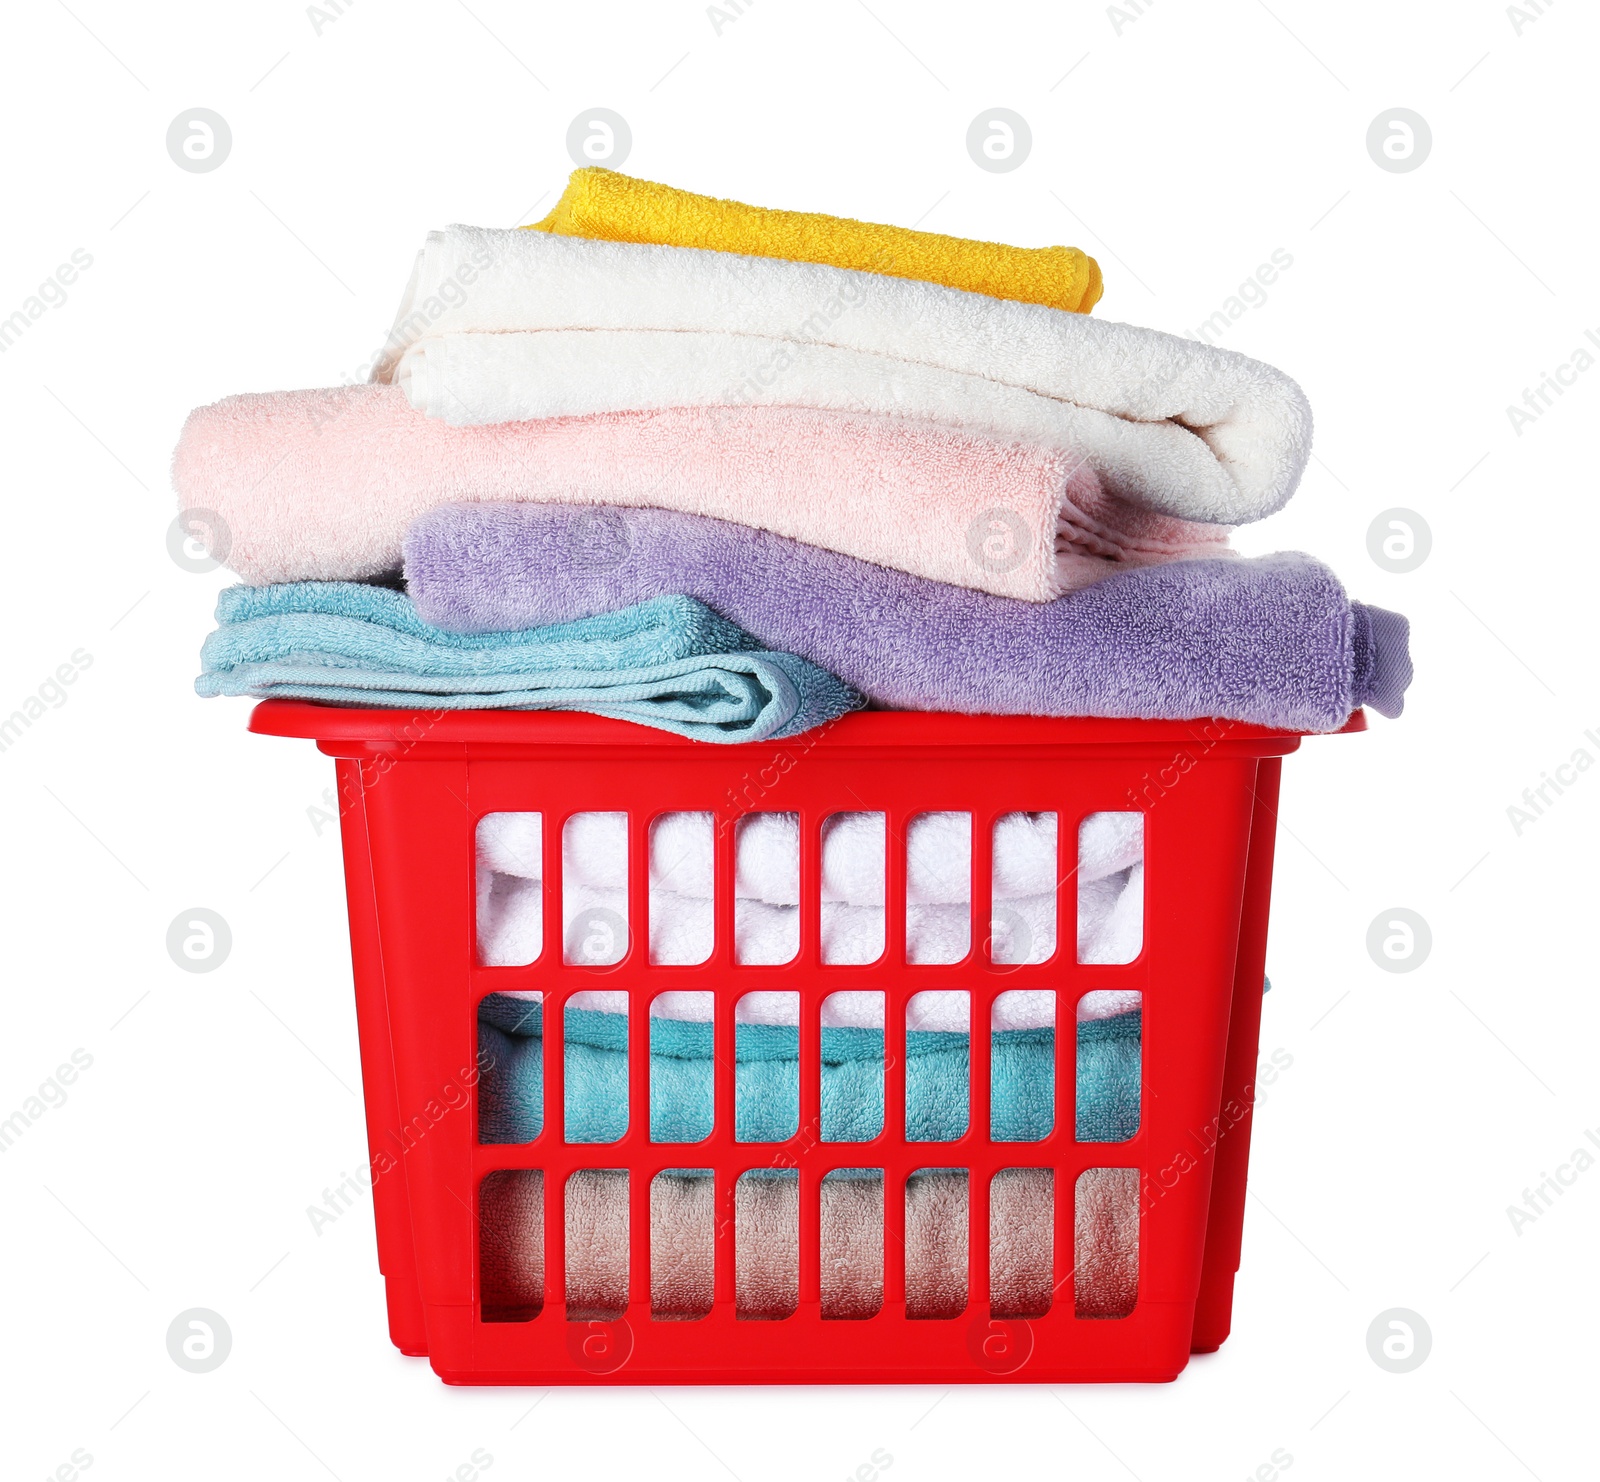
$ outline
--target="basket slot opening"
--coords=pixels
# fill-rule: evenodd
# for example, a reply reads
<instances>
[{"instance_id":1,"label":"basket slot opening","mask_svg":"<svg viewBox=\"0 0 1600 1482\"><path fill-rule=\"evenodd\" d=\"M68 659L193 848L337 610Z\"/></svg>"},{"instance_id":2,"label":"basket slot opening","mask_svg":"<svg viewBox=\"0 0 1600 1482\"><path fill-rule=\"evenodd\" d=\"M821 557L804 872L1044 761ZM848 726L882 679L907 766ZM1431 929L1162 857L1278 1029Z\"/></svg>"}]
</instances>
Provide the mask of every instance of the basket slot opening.
<instances>
[{"instance_id":1,"label":"basket slot opening","mask_svg":"<svg viewBox=\"0 0 1600 1482\"><path fill-rule=\"evenodd\" d=\"M1142 992L1098 989L1078 998L1076 1016L1076 1102L1075 1135L1078 1142L1114 1143L1127 1141L1138 1133L1141 1119L1142 1077Z\"/></svg>"},{"instance_id":2,"label":"basket slot opening","mask_svg":"<svg viewBox=\"0 0 1600 1482\"><path fill-rule=\"evenodd\" d=\"M565 1189L565 1315L568 1321L610 1321L622 1316L629 1302L629 1170L613 1169L580 1169L569 1175Z\"/></svg>"},{"instance_id":3,"label":"basket slot opening","mask_svg":"<svg viewBox=\"0 0 1600 1482\"><path fill-rule=\"evenodd\" d=\"M626 1135L629 1125L629 995L622 991L586 990L573 994L564 1007L562 1028L563 1138L569 1144L614 1143Z\"/></svg>"},{"instance_id":4,"label":"basket slot opening","mask_svg":"<svg viewBox=\"0 0 1600 1482\"><path fill-rule=\"evenodd\" d=\"M578 812L567 819L562 832L562 909L564 961L574 966L605 966L620 962L627 954L629 942L628 867L628 815L624 812Z\"/></svg>"},{"instance_id":5,"label":"basket slot opening","mask_svg":"<svg viewBox=\"0 0 1600 1482\"><path fill-rule=\"evenodd\" d=\"M971 951L972 853L972 816L970 812L928 812L911 817L906 834L906 932L908 961L915 964L950 964L962 961Z\"/></svg>"},{"instance_id":6,"label":"basket slot opening","mask_svg":"<svg viewBox=\"0 0 1600 1482\"><path fill-rule=\"evenodd\" d=\"M475 833L476 946L478 963L485 966L523 966L533 963L543 951L542 816L537 812L498 812L480 818Z\"/></svg>"},{"instance_id":7,"label":"basket slot opening","mask_svg":"<svg viewBox=\"0 0 1600 1482\"><path fill-rule=\"evenodd\" d=\"M650 960L653 964L698 965L710 959L714 943L713 895L715 827L712 813L679 811L660 814L651 819L649 837L649 914Z\"/></svg>"},{"instance_id":8,"label":"basket slot opening","mask_svg":"<svg viewBox=\"0 0 1600 1482\"><path fill-rule=\"evenodd\" d=\"M821 1317L834 1320L864 1320L876 1316L883 1306L884 1181L882 1168L853 1168L831 1170L820 1182L819 1232Z\"/></svg>"},{"instance_id":9,"label":"basket slot opening","mask_svg":"<svg viewBox=\"0 0 1600 1482\"><path fill-rule=\"evenodd\" d=\"M714 1179L709 1169L668 1169L652 1178L650 1193L651 1245L650 1249L651 1317L656 1320L690 1321L710 1314L713 1304L715 1228Z\"/></svg>"},{"instance_id":10,"label":"basket slot opening","mask_svg":"<svg viewBox=\"0 0 1600 1482\"><path fill-rule=\"evenodd\" d=\"M952 1142L966 1135L970 1121L970 994L964 990L933 990L915 993L906 1004L905 1133L907 1142Z\"/></svg>"},{"instance_id":11,"label":"basket slot opening","mask_svg":"<svg viewBox=\"0 0 1600 1482\"><path fill-rule=\"evenodd\" d=\"M907 1319L948 1319L962 1315L968 1299L969 1172L964 1168L923 1168L912 1173L905 1184L905 1308Z\"/></svg>"},{"instance_id":12,"label":"basket slot opening","mask_svg":"<svg viewBox=\"0 0 1600 1482\"><path fill-rule=\"evenodd\" d=\"M480 1180L478 1221L480 1317L486 1323L523 1322L539 1316L544 1304L544 1176L541 1170L514 1169L490 1171Z\"/></svg>"},{"instance_id":13,"label":"basket slot opening","mask_svg":"<svg viewBox=\"0 0 1600 1482\"><path fill-rule=\"evenodd\" d=\"M1061 875L1058 842L1058 815L1053 812L1011 812L996 818L991 835L991 867L988 954L993 963L1012 965L1044 963L1055 954L1057 942L1057 894Z\"/></svg>"},{"instance_id":14,"label":"basket slot opening","mask_svg":"<svg viewBox=\"0 0 1600 1482\"><path fill-rule=\"evenodd\" d=\"M798 1305L799 1265L799 1177L793 1168L767 1167L741 1173L735 1186L735 1317L744 1320L778 1320L792 1316Z\"/></svg>"},{"instance_id":15,"label":"basket slot opening","mask_svg":"<svg viewBox=\"0 0 1600 1482\"><path fill-rule=\"evenodd\" d=\"M798 1046L799 994L791 990L767 990L743 994L736 1004L735 1141L752 1143L784 1141L797 1135L800 1115Z\"/></svg>"},{"instance_id":16,"label":"basket slot opening","mask_svg":"<svg viewBox=\"0 0 1600 1482\"><path fill-rule=\"evenodd\" d=\"M714 994L708 990L679 990L656 995L650 1006L650 1140L659 1143L698 1143L711 1136L714 1124Z\"/></svg>"},{"instance_id":17,"label":"basket slot opening","mask_svg":"<svg viewBox=\"0 0 1600 1482\"><path fill-rule=\"evenodd\" d=\"M1074 1194L1074 1312L1078 1318L1113 1319L1130 1315L1137 1303L1139 1276L1139 1170L1135 1168L1097 1167L1086 1170L1077 1178Z\"/></svg>"},{"instance_id":18,"label":"basket slot opening","mask_svg":"<svg viewBox=\"0 0 1600 1482\"><path fill-rule=\"evenodd\" d=\"M1054 1222L1054 1169L1017 1167L997 1170L990 1183L990 1316L1007 1319L1042 1317L1050 1311L1053 1302Z\"/></svg>"},{"instance_id":19,"label":"basket slot opening","mask_svg":"<svg viewBox=\"0 0 1600 1482\"><path fill-rule=\"evenodd\" d=\"M865 965L878 961L885 951L885 900L887 869L887 820L882 811L847 811L829 814L821 824L821 962L830 965Z\"/></svg>"},{"instance_id":20,"label":"basket slot opening","mask_svg":"<svg viewBox=\"0 0 1600 1482\"><path fill-rule=\"evenodd\" d=\"M1087 964L1121 965L1133 962L1143 950L1145 829L1143 813L1131 811L1092 813L1083 819L1079 830L1077 872L1078 889L1077 962Z\"/></svg>"},{"instance_id":21,"label":"basket slot opening","mask_svg":"<svg viewBox=\"0 0 1600 1482\"><path fill-rule=\"evenodd\" d=\"M1008 990L996 996L991 1009L990 1044L990 1138L996 1142L1035 1142L1044 1139L1054 1129L1056 1097L1056 1055L1055 1048L1056 994L1054 990Z\"/></svg>"},{"instance_id":22,"label":"basket slot opening","mask_svg":"<svg viewBox=\"0 0 1600 1482\"><path fill-rule=\"evenodd\" d=\"M478 1085L477 1090L478 1143L485 1145L532 1142L543 1131L543 995L538 990L492 993L480 1001L477 1012Z\"/></svg>"},{"instance_id":23,"label":"basket slot opening","mask_svg":"<svg viewBox=\"0 0 1600 1482\"><path fill-rule=\"evenodd\" d=\"M739 817L735 827L735 961L742 964L779 965L792 961L799 951L799 814L792 812L754 812Z\"/></svg>"},{"instance_id":24,"label":"basket slot opening","mask_svg":"<svg viewBox=\"0 0 1600 1482\"><path fill-rule=\"evenodd\" d=\"M881 1135L884 1125L884 992L877 990L843 990L827 995L822 1004L822 1067L804 1066L804 1074L815 1077L821 1071L821 1142L867 1142Z\"/></svg>"}]
</instances>

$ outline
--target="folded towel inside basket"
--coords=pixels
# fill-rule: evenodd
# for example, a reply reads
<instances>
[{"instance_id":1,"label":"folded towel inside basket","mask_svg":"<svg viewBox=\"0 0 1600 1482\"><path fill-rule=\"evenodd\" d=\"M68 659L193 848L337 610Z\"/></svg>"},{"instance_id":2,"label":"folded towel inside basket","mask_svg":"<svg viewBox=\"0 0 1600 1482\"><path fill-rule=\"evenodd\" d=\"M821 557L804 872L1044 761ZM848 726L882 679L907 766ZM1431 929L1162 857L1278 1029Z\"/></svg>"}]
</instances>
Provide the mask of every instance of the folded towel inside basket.
<instances>
[{"instance_id":1,"label":"folded towel inside basket","mask_svg":"<svg viewBox=\"0 0 1600 1482\"><path fill-rule=\"evenodd\" d=\"M487 1144L529 1142L543 1130L543 1014L540 1002L496 993L480 1003L480 1141ZM627 1017L568 1006L564 1019L562 1136L566 1142L613 1142L627 1130ZM995 1192L993 1309L1002 1315L1037 1313L1050 1305L1053 1228L1050 1169L1008 1169ZM907 1187L907 1299L911 1316L946 1316L965 1307L966 1220L952 1217L952 1205L965 1199L966 1171L930 1167ZM1079 1142L1117 1143L1133 1135L1139 1123L1141 1015L1133 1010L1076 1024L1074 1135ZM793 1307L797 1207L792 1170L775 1167L740 1181L741 1296L744 1316L780 1316ZM599 1169L576 1175L567 1193L569 1250L576 1240L590 1258L568 1262L567 1315L612 1315L626 1304L627 1252L616 1218L626 1207L625 1174ZM824 1303L828 1316L867 1316L881 1300L881 1173L860 1168L851 1180L824 1180L821 1213L822 1246L837 1253ZM650 1067L652 1141L691 1143L710 1135L714 1061L711 1025L652 1018ZM739 1025L736 1046L736 1136L749 1143L781 1141L796 1134L799 1031L784 1025ZM1056 1119L1054 1027L993 1033L991 1043L991 1137L1022 1146L1047 1134ZM659 1195L676 1213L655 1223L652 1273L660 1265L671 1277L652 1284L658 1316L693 1316L709 1308L711 1249L696 1218L710 1210L710 1179L702 1172L684 1168ZM880 1029L823 1028L820 1138L826 1142L866 1141L883 1126L883 1036ZM967 1034L912 1030L906 1036L906 1137L911 1142L947 1143L967 1131L969 1040ZM1137 1279L1137 1210L1111 1200L1093 1238L1077 1250L1077 1308L1114 1316L1129 1309ZM485 1291L486 1308L533 1310L540 1304L527 1249L543 1240L542 1206L533 1199L511 1216L484 1219L485 1271L522 1271L519 1281ZM1125 1170L1097 1168L1079 1193L1079 1209L1095 1208L1096 1184ZM744 1241L753 1228L766 1238Z\"/></svg>"},{"instance_id":2,"label":"folded towel inside basket","mask_svg":"<svg viewBox=\"0 0 1600 1482\"><path fill-rule=\"evenodd\" d=\"M1076 862L1063 869L1059 863L1056 814L1015 812L1002 815L994 822L988 951L996 962L1023 964L1047 961L1056 950L1057 882L1076 880L1078 962L1127 963L1137 957L1143 938L1143 814L1108 810L1086 816L1079 827ZM477 828L477 928L479 961L488 966L523 966L536 960L543 946L542 814L498 811L482 817ZM907 960L916 964L958 963L971 950L971 814L931 811L913 817L906 832ZM800 947L799 815L758 811L740 818L735 847L735 961L771 965L791 961ZM886 815L866 811L832 814L822 822L821 960L826 963L871 963L885 951ZM650 831L650 960L668 966L705 962L713 947L714 816L707 811L657 814ZM623 956L627 926L628 819L625 813L595 811L570 815L562 833L563 918L570 960L601 964ZM606 953L579 952L573 933L598 920L609 924Z\"/></svg>"}]
</instances>

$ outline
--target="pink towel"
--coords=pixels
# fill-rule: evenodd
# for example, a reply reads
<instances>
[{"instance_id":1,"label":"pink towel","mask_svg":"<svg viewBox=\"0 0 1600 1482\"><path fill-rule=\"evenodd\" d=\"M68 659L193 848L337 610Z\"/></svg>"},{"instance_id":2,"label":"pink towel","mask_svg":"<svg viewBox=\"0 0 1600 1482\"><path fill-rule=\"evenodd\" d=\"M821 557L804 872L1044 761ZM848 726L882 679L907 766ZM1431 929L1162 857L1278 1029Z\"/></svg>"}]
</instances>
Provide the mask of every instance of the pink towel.
<instances>
[{"instance_id":1,"label":"pink towel","mask_svg":"<svg viewBox=\"0 0 1600 1482\"><path fill-rule=\"evenodd\" d=\"M1226 552L1227 530L1143 510L1104 493L1096 476L1069 454L897 418L789 407L688 407L457 428L415 411L397 386L360 385L323 390L234 396L190 413L173 460L180 506L220 514L228 549L212 551L250 583L367 578L400 570L402 535L413 518L440 504L468 501L531 501L660 507L732 520L936 580L1033 601L1047 601L1123 568Z\"/></svg>"}]
</instances>

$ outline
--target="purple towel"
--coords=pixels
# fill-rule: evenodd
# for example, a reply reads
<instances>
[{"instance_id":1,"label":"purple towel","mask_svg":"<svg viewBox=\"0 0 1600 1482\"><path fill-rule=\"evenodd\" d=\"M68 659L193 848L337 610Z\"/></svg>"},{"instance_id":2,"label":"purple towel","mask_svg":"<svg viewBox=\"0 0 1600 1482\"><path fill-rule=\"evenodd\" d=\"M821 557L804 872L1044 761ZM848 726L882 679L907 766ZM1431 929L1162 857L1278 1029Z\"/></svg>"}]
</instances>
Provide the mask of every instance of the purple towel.
<instances>
[{"instance_id":1,"label":"purple towel","mask_svg":"<svg viewBox=\"0 0 1600 1482\"><path fill-rule=\"evenodd\" d=\"M1306 731L1336 730L1360 705L1398 716L1412 674L1405 618L1349 600L1332 572L1307 555L1287 553L1252 559L1206 559L1123 571L1050 603L1029 603L927 580L730 522L662 510L520 504L439 506L412 523L404 542L408 589L422 617L444 629L465 632L519 629L615 610L664 594L692 594L775 649L803 655L887 707L984 713L1182 719L1223 718Z\"/></svg>"}]
</instances>

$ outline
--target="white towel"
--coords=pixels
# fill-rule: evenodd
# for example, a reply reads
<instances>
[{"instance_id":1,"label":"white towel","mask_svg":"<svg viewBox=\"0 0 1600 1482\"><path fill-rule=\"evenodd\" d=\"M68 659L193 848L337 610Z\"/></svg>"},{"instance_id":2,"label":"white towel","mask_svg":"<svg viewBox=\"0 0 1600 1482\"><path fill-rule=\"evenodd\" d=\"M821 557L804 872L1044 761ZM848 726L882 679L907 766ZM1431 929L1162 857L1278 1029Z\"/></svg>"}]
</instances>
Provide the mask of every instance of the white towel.
<instances>
[{"instance_id":1,"label":"white towel","mask_svg":"<svg viewBox=\"0 0 1600 1482\"><path fill-rule=\"evenodd\" d=\"M628 951L627 815L619 811L572 814L563 829L562 949L566 960L599 967L619 962ZM497 812L482 819L477 833L479 954L486 966L518 966L533 962L541 952L543 925L541 814ZM1084 963L1118 964L1137 958L1143 942L1143 819L1138 813L1106 812L1085 817L1079 834L1077 956ZM938 811L914 817L907 835L907 960L924 966L959 962L971 950L971 815ZM693 965L709 959L714 941L713 870L714 822L709 812L678 812L657 816L650 833L650 960L663 965ZM1012 813L997 819L993 849L994 896L988 916L989 953L1000 964L1045 962L1056 950L1056 820L1053 814ZM885 815L874 811L832 815L824 824L820 955L824 963L841 965L874 963L885 951ZM751 965L776 965L792 961L799 949L798 822L791 812L747 814L736 836L735 961Z\"/></svg>"},{"instance_id":2,"label":"white towel","mask_svg":"<svg viewBox=\"0 0 1600 1482\"><path fill-rule=\"evenodd\" d=\"M822 822L822 901L881 906L885 900L887 831L883 812L835 812ZM907 900L915 904L964 902L970 895L971 814L946 812L917 815L909 826L907 846ZM736 831L736 897L776 905L799 904L799 817L788 812L757 812L742 817ZM714 831L709 813L674 813L657 817L651 828L652 879L679 894L710 897L712 892ZM1044 875L1030 881L1036 890L1054 888L1054 855Z\"/></svg>"},{"instance_id":3,"label":"white towel","mask_svg":"<svg viewBox=\"0 0 1600 1482\"><path fill-rule=\"evenodd\" d=\"M1178 518L1227 525L1262 518L1288 501L1310 456L1311 412L1298 386L1279 371L1239 354L1157 331L915 281L825 266L693 249L456 226L428 235L373 380L405 384L414 406L466 422L490 422L573 412L770 400L786 405L859 404L984 431L1005 441L1042 440L1071 448L1090 463L1110 493ZM626 339L584 337L591 331L624 332Z\"/></svg>"},{"instance_id":4,"label":"white towel","mask_svg":"<svg viewBox=\"0 0 1600 1482\"><path fill-rule=\"evenodd\" d=\"M1080 887L1079 922L1079 961L1084 963L1119 964L1130 962L1138 956L1143 944L1144 898L1144 866L1141 860L1126 871ZM1112 900L1103 917L1088 921L1083 902L1084 891L1112 886Z\"/></svg>"},{"instance_id":5,"label":"white towel","mask_svg":"<svg viewBox=\"0 0 1600 1482\"><path fill-rule=\"evenodd\" d=\"M907 831L907 901L932 904L967 900L969 894L971 815L964 812L931 812L915 815ZM887 837L883 813L846 811L824 819L822 899L862 904L882 904ZM736 896L777 904L795 904L799 901L798 822L794 813L763 812L744 815L736 831ZM1057 820L1054 813L1011 812L998 818L991 848L994 892L1001 899L1047 894L1058 879ZM711 813L680 811L658 815L650 824L651 882L680 895L711 897L715 822ZM580 883L619 889L626 887L627 814L619 812L586 812L570 816L563 833L563 867ZM500 812L483 816L477 829L476 850L480 869L535 880L543 877L540 813ZM1127 869L1143 855L1143 817L1135 811L1088 814L1079 828L1077 878L1092 881Z\"/></svg>"}]
</instances>

